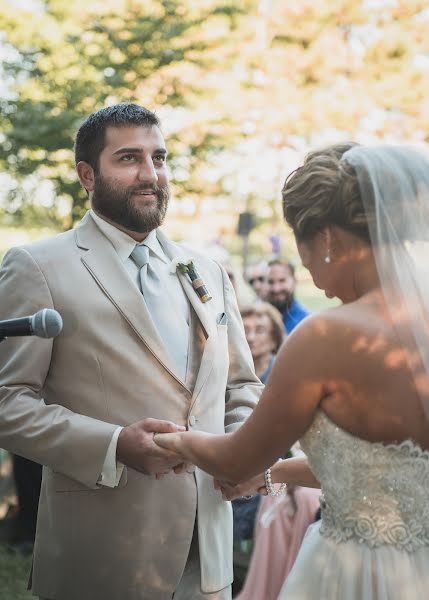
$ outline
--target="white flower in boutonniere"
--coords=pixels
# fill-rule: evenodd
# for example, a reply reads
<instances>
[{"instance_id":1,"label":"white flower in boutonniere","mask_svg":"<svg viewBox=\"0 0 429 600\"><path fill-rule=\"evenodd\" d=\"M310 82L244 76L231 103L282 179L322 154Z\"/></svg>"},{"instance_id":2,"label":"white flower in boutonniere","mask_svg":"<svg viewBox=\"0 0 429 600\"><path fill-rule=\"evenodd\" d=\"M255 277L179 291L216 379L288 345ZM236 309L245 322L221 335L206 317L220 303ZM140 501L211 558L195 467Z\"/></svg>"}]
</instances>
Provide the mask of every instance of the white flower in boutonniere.
<instances>
[{"instance_id":1,"label":"white flower in boutonniere","mask_svg":"<svg viewBox=\"0 0 429 600\"><path fill-rule=\"evenodd\" d=\"M172 273L178 270L183 274L187 274L195 291L203 304L205 303L212 299L212 298L204 282L197 271L192 258L184 259L184 257L173 259L171 269Z\"/></svg>"}]
</instances>

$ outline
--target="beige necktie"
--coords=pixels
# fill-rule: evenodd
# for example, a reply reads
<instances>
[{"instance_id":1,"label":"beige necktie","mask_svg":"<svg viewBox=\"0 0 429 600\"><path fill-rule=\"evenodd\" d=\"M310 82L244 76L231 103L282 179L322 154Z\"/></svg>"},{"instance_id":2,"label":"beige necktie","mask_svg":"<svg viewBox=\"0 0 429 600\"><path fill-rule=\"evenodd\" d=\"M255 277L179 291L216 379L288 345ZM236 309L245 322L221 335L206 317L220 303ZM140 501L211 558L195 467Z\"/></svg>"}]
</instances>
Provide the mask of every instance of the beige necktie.
<instances>
[{"instance_id":1,"label":"beige necktie","mask_svg":"<svg viewBox=\"0 0 429 600\"><path fill-rule=\"evenodd\" d=\"M181 380L185 381L187 368L189 328L185 315L181 315L174 307L174 302L169 298L163 285L155 270L151 266L149 248L144 245L137 245L131 254L131 258L140 269L139 274L142 294L153 322L162 340L167 353L174 363L175 372Z\"/></svg>"}]
</instances>

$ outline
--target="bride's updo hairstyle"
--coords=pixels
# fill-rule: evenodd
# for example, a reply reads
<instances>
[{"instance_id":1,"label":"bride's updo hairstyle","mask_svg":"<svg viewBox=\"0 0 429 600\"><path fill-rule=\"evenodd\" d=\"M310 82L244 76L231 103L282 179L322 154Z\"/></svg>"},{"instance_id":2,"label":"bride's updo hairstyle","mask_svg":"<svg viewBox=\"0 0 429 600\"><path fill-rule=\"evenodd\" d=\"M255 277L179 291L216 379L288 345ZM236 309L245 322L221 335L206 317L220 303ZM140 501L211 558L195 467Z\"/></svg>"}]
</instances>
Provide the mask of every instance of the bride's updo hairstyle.
<instances>
[{"instance_id":1,"label":"bride's updo hairstyle","mask_svg":"<svg viewBox=\"0 0 429 600\"><path fill-rule=\"evenodd\" d=\"M357 144L351 143L342 143L333 145L308 154L303 165L294 171L287 177L282 192L284 217L292 229L298 242L310 241L316 234L328 226L336 225L354 234L370 244L370 236L368 226L368 220L361 197L358 180L354 168L346 161L342 159L343 154Z\"/></svg>"}]
</instances>

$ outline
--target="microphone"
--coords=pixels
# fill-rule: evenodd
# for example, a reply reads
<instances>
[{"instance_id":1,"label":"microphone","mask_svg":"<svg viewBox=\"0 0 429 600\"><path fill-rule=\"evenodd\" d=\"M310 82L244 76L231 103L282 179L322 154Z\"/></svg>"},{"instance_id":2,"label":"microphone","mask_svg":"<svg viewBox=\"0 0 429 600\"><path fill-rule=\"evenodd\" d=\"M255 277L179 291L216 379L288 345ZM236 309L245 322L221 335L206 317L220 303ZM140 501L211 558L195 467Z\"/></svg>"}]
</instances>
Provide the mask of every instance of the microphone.
<instances>
[{"instance_id":1,"label":"microphone","mask_svg":"<svg viewBox=\"0 0 429 600\"><path fill-rule=\"evenodd\" d=\"M26 336L37 336L43 338L52 338L57 336L61 331L63 327L63 321L61 315L55 310L45 308L30 316L0 321L0 339L9 337Z\"/></svg>"}]
</instances>

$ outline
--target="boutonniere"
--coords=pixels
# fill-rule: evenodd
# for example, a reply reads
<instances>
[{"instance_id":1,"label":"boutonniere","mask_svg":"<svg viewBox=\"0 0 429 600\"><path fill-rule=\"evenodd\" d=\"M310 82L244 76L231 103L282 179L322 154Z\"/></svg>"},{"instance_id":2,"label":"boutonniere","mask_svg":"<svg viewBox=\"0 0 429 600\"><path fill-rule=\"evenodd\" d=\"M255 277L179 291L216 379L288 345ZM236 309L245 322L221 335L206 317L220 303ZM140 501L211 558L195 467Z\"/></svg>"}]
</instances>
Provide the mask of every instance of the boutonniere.
<instances>
[{"instance_id":1,"label":"boutonniere","mask_svg":"<svg viewBox=\"0 0 429 600\"><path fill-rule=\"evenodd\" d=\"M175 273L178 269L182 274L187 274L195 291L203 304L205 303L212 299L212 298L204 282L196 269L193 259L176 258L172 261L171 272Z\"/></svg>"}]
</instances>

